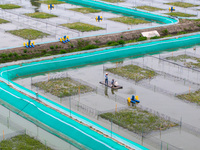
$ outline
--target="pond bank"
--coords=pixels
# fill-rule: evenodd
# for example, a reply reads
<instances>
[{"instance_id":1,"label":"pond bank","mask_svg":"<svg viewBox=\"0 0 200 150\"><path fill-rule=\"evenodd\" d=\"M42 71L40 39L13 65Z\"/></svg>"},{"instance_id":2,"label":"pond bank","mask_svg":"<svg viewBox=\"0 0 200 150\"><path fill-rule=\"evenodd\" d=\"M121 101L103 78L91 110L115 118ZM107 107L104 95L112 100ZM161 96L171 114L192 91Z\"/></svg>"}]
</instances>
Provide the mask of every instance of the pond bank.
<instances>
[{"instance_id":1,"label":"pond bank","mask_svg":"<svg viewBox=\"0 0 200 150\"><path fill-rule=\"evenodd\" d=\"M20 56L23 56L24 54L29 55L37 54L36 58L44 55L44 53L48 53L50 51L55 51L50 55L56 54L60 52L60 50L67 50L62 53L73 52L73 49L76 49L81 47L85 47L89 45L104 46L110 41L116 41L116 42L120 40L128 41L133 40L133 41L138 39L139 38L140 38L142 32L157 30L160 35L161 36L172 35L176 35L180 33L184 33L195 32L200 31L200 21L182 20L178 23L178 24L160 27L151 28L147 29L143 29L130 31L126 31L118 33L109 34L86 37L75 39L71 39L70 42L65 44L58 41L58 42L47 43L39 45L35 45L35 47L33 48L20 47L11 49L0 50L0 54L3 53L7 54L12 53L16 53Z\"/></svg>"}]
</instances>

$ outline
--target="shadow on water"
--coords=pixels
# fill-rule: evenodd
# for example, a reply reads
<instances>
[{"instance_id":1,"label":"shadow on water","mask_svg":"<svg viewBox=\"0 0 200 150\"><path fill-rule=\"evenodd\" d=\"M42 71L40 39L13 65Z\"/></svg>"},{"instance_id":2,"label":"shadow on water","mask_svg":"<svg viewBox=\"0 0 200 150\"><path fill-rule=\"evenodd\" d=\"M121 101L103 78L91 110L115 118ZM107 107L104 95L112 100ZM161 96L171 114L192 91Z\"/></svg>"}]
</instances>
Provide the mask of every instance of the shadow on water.
<instances>
[{"instance_id":1,"label":"shadow on water","mask_svg":"<svg viewBox=\"0 0 200 150\"><path fill-rule=\"evenodd\" d=\"M35 12L39 12L39 9L41 5L42 4L37 1L39 0L30 0L31 5L36 7L34 8Z\"/></svg>"},{"instance_id":2,"label":"shadow on water","mask_svg":"<svg viewBox=\"0 0 200 150\"><path fill-rule=\"evenodd\" d=\"M104 92L105 96L108 96L108 88L109 87L105 86L105 91Z\"/></svg>"},{"instance_id":3,"label":"shadow on water","mask_svg":"<svg viewBox=\"0 0 200 150\"><path fill-rule=\"evenodd\" d=\"M105 96L109 97L108 92L108 87L106 85L104 91ZM111 88L111 92L113 96L115 93L116 92L119 90L115 89Z\"/></svg>"},{"instance_id":4,"label":"shadow on water","mask_svg":"<svg viewBox=\"0 0 200 150\"><path fill-rule=\"evenodd\" d=\"M113 96L115 93L116 91L117 93L118 89L115 89L111 88L111 92Z\"/></svg>"}]
</instances>

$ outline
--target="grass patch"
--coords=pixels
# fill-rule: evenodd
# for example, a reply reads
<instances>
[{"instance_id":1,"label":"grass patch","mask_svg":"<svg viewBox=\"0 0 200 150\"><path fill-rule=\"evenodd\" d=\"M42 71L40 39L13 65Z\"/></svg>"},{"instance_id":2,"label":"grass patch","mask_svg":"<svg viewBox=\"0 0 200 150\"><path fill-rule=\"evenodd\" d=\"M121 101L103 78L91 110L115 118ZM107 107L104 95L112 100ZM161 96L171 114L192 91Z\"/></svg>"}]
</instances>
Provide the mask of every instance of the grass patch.
<instances>
[{"instance_id":1,"label":"grass patch","mask_svg":"<svg viewBox=\"0 0 200 150\"><path fill-rule=\"evenodd\" d=\"M167 60L172 60L177 62L178 61L185 62L187 58L188 59L191 59L192 57L188 55L180 55L176 56L166 57Z\"/></svg>"},{"instance_id":2,"label":"grass patch","mask_svg":"<svg viewBox=\"0 0 200 150\"><path fill-rule=\"evenodd\" d=\"M47 4L61 4L66 3L61 1L55 0L39 0L41 1L37 1L40 3Z\"/></svg>"},{"instance_id":3,"label":"grass patch","mask_svg":"<svg viewBox=\"0 0 200 150\"><path fill-rule=\"evenodd\" d=\"M21 6L12 4L2 4L1 6L0 4L0 8L5 9L12 9L21 8Z\"/></svg>"},{"instance_id":4,"label":"grass patch","mask_svg":"<svg viewBox=\"0 0 200 150\"><path fill-rule=\"evenodd\" d=\"M160 8L149 6L139 6L136 8L145 10L150 11L154 11L163 10L165 10Z\"/></svg>"},{"instance_id":5,"label":"grass patch","mask_svg":"<svg viewBox=\"0 0 200 150\"><path fill-rule=\"evenodd\" d=\"M165 14L173 16L186 17L193 17L197 15L190 14L179 12L171 12L169 13L165 13Z\"/></svg>"},{"instance_id":6,"label":"grass patch","mask_svg":"<svg viewBox=\"0 0 200 150\"><path fill-rule=\"evenodd\" d=\"M185 63L183 64L187 67L192 68L190 67L195 68L200 68L200 58L190 56L186 55L180 55L178 56L173 56L165 58L168 60L172 60L176 62L178 61L183 62Z\"/></svg>"},{"instance_id":7,"label":"grass patch","mask_svg":"<svg viewBox=\"0 0 200 150\"><path fill-rule=\"evenodd\" d=\"M125 0L101 0L107 2L112 3L125 2Z\"/></svg>"},{"instance_id":8,"label":"grass patch","mask_svg":"<svg viewBox=\"0 0 200 150\"><path fill-rule=\"evenodd\" d=\"M24 14L24 15L34 18L46 19L47 18L58 17L55 15L42 12L36 12L34 13L28 13Z\"/></svg>"},{"instance_id":9,"label":"grass patch","mask_svg":"<svg viewBox=\"0 0 200 150\"><path fill-rule=\"evenodd\" d=\"M134 65L129 65L125 66L116 68L109 68L105 70L108 71L112 73L116 74L120 76L125 77L129 79L136 80L134 81L139 81L143 79L146 79L151 78L157 75L156 72L150 70L144 69L138 66Z\"/></svg>"},{"instance_id":10,"label":"grass patch","mask_svg":"<svg viewBox=\"0 0 200 150\"><path fill-rule=\"evenodd\" d=\"M50 34L44 33L42 32L37 30L31 29L22 29L18 30L14 30L6 31L17 36L21 37L25 39L33 40L38 38L42 38L47 36Z\"/></svg>"},{"instance_id":11,"label":"grass patch","mask_svg":"<svg viewBox=\"0 0 200 150\"><path fill-rule=\"evenodd\" d=\"M10 22L6 20L0 18L0 24L6 23Z\"/></svg>"},{"instance_id":12,"label":"grass patch","mask_svg":"<svg viewBox=\"0 0 200 150\"><path fill-rule=\"evenodd\" d=\"M174 123L163 119L157 116L146 111L144 111L136 107L132 109L123 110L118 112L113 113L109 113L101 114L100 116L105 119L110 120L112 119L113 123L114 123L120 126L136 133L142 133L142 132L147 134L151 132L151 131L160 130L164 130L168 128L176 126L177 124Z\"/></svg>"},{"instance_id":13,"label":"grass patch","mask_svg":"<svg viewBox=\"0 0 200 150\"><path fill-rule=\"evenodd\" d=\"M20 150L31 150L35 149L40 150L50 150L52 149L48 147L42 144L42 143L27 135L19 135L14 137L13 137L10 139L1 141L0 144L0 149L5 150L15 150L13 149Z\"/></svg>"},{"instance_id":14,"label":"grass patch","mask_svg":"<svg viewBox=\"0 0 200 150\"><path fill-rule=\"evenodd\" d=\"M61 24L61 26L64 26L68 28L77 30L82 32L95 31L105 29L97 26L96 26L84 23L79 22L75 22L75 23Z\"/></svg>"},{"instance_id":15,"label":"grass patch","mask_svg":"<svg viewBox=\"0 0 200 150\"><path fill-rule=\"evenodd\" d=\"M138 24L151 23L149 21L137 19L129 17L118 17L116 18L111 18L107 19L110 20L120 22L126 24Z\"/></svg>"},{"instance_id":16,"label":"grass patch","mask_svg":"<svg viewBox=\"0 0 200 150\"><path fill-rule=\"evenodd\" d=\"M100 10L89 8L83 7L85 8L73 8L68 10L70 10L80 12L84 14L91 13L98 13L102 11Z\"/></svg>"},{"instance_id":17,"label":"grass patch","mask_svg":"<svg viewBox=\"0 0 200 150\"><path fill-rule=\"evenodd\" d=\"M200 21L200 19L186 19L188 20L198 22Z\"/></svg>"},{"instance_id":18,"label":"grass patch","mask_svg":"<svg viewBox=\"0 0 200 150\"><path fill-rule=\"evenodd\" d=\"M186 8L191 7L199 6L200 5L195 5L190 3L180 2L172 2L170 3L163 3L165 4L175 6Z\"/></svg>"},{"instance_id":19,"label":"grass patch","mask_svg":"<svg viewBox=\"0 0 200 150\"><path fill-rule=\"evenodd\" d=\"M47 82L40 82L33 84L33 85L38 87L46 92L50 93L58 97L62 97L76 95L79 93L79 87L80 89L80 93L84 93L89 92L93 90L91 87L78 83L80 82L75 81L68 77L67 78L55 79L50 80Z\"/></svg>"},{"instance_id":20,"label":"grass patch","mask_svg":"<svg viewBox=\"0 0 200 150\"><path fill-rule=\"evenodd\" d=\"M196 104L200 105L200 90L197 91L193 93L191 93L179 95L177 97L181 99L186 100L193 103L198 103Z\"/></svg>"}]
</instances>

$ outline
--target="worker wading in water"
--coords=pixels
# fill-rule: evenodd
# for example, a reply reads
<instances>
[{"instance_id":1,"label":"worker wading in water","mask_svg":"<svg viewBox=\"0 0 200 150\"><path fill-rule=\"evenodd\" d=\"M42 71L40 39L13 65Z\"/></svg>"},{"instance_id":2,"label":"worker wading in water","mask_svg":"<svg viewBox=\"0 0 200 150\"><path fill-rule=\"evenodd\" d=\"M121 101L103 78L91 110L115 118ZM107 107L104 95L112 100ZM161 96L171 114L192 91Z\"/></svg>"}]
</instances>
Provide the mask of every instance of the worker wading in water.
<instances>
[{"instance_id":1,"label":"worker wading in water","mask_svg":"<svg viewBox=\"0 0 200 150\"><path fill-rule=\"evenodd\" d=\"M108 73L106 73L105 76L105 84L108 85Z\"/></svg>"}]
</instances>

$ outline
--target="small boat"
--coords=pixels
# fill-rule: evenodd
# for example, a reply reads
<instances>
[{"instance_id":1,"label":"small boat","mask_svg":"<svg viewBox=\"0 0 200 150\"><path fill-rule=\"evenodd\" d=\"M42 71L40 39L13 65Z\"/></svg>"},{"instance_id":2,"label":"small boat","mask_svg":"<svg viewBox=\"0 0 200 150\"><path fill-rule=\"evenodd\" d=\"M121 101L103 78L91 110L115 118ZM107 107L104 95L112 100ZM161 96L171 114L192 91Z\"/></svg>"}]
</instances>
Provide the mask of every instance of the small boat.
<instances>
[{"instance_id":1,"label":"small boat","mask_svg":"<svg viewBox=\"0 0 200 150\"><path fill-rule=\"evenodd\" d=\"M112 86L111 82L109 81L108 80L108 85L105 84L105 81L100 81L99 83L104 85L113 89L122 89L124 87L119 85L115 86Z\"/></svg>"}]
</instances>

